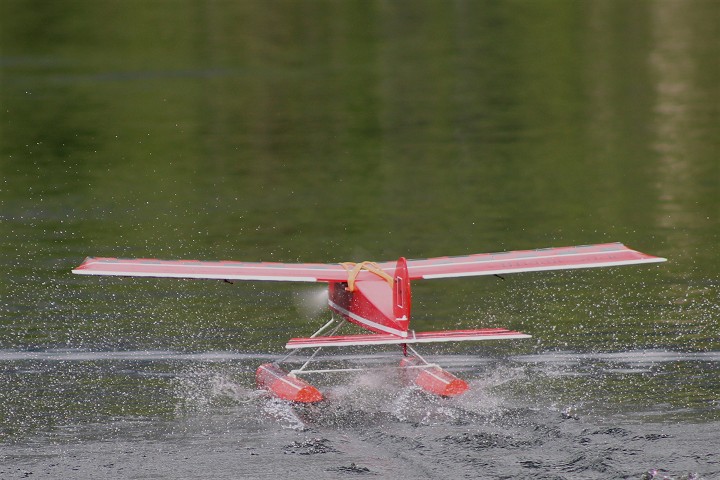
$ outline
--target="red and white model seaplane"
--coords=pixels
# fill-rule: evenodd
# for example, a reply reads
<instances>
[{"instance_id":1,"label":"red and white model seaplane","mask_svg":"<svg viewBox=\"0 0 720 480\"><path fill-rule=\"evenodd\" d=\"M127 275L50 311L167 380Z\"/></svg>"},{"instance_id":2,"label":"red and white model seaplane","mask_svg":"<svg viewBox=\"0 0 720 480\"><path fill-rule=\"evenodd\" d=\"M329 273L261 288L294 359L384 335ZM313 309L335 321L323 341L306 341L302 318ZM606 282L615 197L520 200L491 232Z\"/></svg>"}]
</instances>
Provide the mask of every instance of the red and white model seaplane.
<instances>
[{"instance_id":1,"label":"red and white model seaplane","mask_svg":"<svg viewBox=\"0 0 720 480\"><path fill-rule=\"evenodd\" d=\"M215 261L175 261L148 259L88 258L72 272L77 274L226 280L316 282L328 283L328 306L335 315L309 338L291 338L285 347L293 352L278 362L261 365L256 372L257 387L266 389L278 398L295 402L316 402L323 399L322 393L297 375L330 371L306 369L322 348L329 347L400 344L403 356L399 367L407 379L426 391L443 396L459 395L468 389L467 383L426 360L416 352L412 345L422 343L530 338L526 334L501 328L419 332L410 329L411 309L411 280L502 274L627 265L662 262L666 259L641 253L618 243L603 244L409 260L401 258L395 262L371 262L334 264ZM278 366L295 352L308 348L316 350L299 369L287 371ZM372 334L337 335L339 328L347 322L354 323Z\"/></svg>"}]
</instances>

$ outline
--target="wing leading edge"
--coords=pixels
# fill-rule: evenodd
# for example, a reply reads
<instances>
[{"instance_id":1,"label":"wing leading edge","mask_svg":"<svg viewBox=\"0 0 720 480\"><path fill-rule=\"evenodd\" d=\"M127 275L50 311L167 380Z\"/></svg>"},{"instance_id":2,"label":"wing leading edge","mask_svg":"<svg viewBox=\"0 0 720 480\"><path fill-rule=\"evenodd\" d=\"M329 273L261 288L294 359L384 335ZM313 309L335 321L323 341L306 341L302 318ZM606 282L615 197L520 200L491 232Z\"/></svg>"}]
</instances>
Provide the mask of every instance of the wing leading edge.
<instances>
[{"instance_id":1,"label":"wing leading edge","mask_svg":"<svg viewBox=\"0 0 720 480\"><path fill-rule=\"evenodd\" d=\"M633 250L620 243L603 244L493 253L411 260L406 261L410 280L444 278L586 268L664 262L665 258L656 257ZM345 282L348 278L348 270L339 264L255 262L136 259L127 259L88 257L82 264L72 271L77 274L93 275L154 277L171 278L237 280L319 282ZM390 276L394 274L396 262L384 262L377 265ZM363 271L358 274L357 280L378 279L375 275L367 271Z\"/></svg>"}]
</instances>

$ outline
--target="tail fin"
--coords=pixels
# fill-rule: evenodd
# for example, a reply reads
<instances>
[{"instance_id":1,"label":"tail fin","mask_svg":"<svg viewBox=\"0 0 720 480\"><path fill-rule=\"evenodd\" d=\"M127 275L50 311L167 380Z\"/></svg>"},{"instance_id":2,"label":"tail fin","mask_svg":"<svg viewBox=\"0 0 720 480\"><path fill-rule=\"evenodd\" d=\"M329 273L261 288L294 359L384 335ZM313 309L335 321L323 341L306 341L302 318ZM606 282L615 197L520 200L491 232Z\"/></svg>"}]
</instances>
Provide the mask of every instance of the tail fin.
<instances>
[{"instance_id":1,"label":"tail fin","mask_svg":"<svg viewBox=\"0 0 720 480\"><path fill-rule=\"evenodd\" d=\"M411 305L411 293L409 276L407 266L407 262L404 257L400 257L397 262L394 275L393 296L393 311L396 321L402 330L407 330L409 326Z\"/></svg>"}]
</instances>

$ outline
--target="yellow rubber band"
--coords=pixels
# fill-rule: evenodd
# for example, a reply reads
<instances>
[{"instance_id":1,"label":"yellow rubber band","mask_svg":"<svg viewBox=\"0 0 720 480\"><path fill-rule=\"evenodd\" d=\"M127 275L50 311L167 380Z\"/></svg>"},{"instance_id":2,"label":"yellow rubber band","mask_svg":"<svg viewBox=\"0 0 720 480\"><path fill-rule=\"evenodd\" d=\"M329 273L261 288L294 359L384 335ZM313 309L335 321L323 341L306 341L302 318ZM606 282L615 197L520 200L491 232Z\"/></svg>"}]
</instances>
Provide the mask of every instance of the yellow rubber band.
<instances>
[{"instance_id":1,"label":"yellow rubber band","mask_svg":"<svg viewBox=\"0 0 720 480\"><path fill-rule=\"evenodd\" d=\"M376 275L381 278L387 281L387 282L392 289L394 282L393 277L381 269L377 263L369 261L364 261L359 263L349 262L344 262L340 264L348 271L348 284L347 291L351 292L355 290L355 281L360 272L364 270Z\"/></svg>"}]
</instances>

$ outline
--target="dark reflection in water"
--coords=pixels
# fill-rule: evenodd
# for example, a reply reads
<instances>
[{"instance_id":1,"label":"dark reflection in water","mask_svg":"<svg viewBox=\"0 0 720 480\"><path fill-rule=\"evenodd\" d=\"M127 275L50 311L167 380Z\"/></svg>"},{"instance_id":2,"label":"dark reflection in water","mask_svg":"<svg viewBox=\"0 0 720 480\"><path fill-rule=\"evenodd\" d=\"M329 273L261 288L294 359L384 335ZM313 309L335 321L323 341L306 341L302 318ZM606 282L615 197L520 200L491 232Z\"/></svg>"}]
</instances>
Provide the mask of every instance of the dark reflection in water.
<instances>
[{"instance_id":1,"label":"dark reflection in water","mask_svg":"<svg viewBox=\"0 0 720 480\"><path fill-rule=\"evenodd\" d=\"M720 5L713 1L494 2L476 1L152 2L36 2L0 1L0 409L0 477L76 477L271 478L292 471L317 478L362 475L430 477L451 476L586 478L710 478L716 476L720 278L716 247L719 236ZM316 379L335 401L302 411L268 399L253 389L254 366L280 353L287 337L311 333L327 316L302 300L318 293L310 286L73 277L69 271L87 255L178 258L336 262L449 255L619 240L670 261L660 266L413 283L414 325L419 330L501 326L528 332L533 340L507 343L448 345L426 350L473 383L475 393L457 401L429 399L386 377L326 377ZM173 475L163 466L175 458Z\"/></svg>"}]
</instances>

